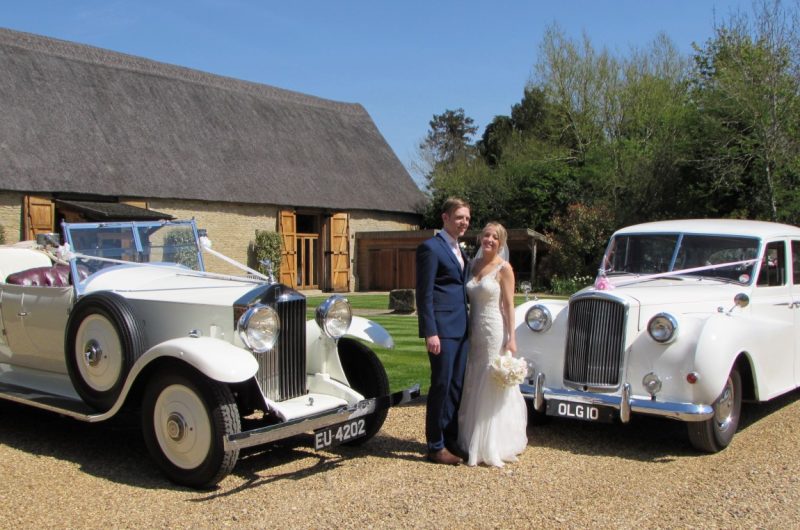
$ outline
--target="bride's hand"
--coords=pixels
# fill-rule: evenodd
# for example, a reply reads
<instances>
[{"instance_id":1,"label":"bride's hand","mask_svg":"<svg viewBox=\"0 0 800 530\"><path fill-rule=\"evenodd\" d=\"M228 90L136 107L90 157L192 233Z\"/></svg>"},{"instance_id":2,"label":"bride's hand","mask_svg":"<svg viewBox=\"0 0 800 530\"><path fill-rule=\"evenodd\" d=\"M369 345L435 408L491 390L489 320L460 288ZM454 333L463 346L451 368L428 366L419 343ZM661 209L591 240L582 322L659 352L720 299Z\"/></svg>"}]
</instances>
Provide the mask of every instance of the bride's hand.
<instances>
[{"instance_id":1,"label":"bride's hand","mask_svg":"<svg viewBox=\"0 0 800 530\"><path fill-rule=\"evenodd\" d=\"M517 350L515 338L512 337L512 338L507 341L505 347L506 350L511 352L513 356L515 354Z\"/></svg>"}]
</instances>

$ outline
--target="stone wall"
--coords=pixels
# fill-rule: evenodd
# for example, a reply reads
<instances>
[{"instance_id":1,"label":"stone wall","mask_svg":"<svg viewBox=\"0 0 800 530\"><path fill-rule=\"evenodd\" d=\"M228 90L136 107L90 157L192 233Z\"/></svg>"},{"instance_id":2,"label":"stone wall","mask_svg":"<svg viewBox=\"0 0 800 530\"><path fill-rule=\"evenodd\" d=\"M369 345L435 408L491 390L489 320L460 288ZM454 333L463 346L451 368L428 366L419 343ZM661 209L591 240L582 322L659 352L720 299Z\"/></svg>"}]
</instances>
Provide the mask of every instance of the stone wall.
<instances>
[{"instance_id":1,"label":"stone wall","mask_svg":"<svg viewBox=\"0 0 800 530\"><path fill-rule=\"evenodd\" d=\"M212 242L212 248L244 264L248 264L248 247L255 237L255 230L277 231L277 218L280 207L273 205L237 204L219 202L191 201L176 199L148 199L145 204L150 209L169 214L181 220L194 218L199 229L206 229ZM357 291L358 285L355 234L361 232L386 232L414 230L418 228L418 217L413 215L370 211L352 211L350 215L349 227L350 231L351 288ZM20 240L22 226L22 206L25 194L14 192L0 192L0 225L4 227L6 243L13 243ZM216 258L208 256L206 266L209 271L220 273L239 273L238 269Z\"/></svg>"},{"instance_id":2,"label":"stone wall","mask_svg":"<svg viewBox=\"0 0 800 530\"><path fill-rule=\"evenodd\" d=\"M20 241L22 226L22 214L23 194L15 192L0 192L0 224L3 228L5 236L5 243L10 244Z\"/></svg>"}]
</instances>

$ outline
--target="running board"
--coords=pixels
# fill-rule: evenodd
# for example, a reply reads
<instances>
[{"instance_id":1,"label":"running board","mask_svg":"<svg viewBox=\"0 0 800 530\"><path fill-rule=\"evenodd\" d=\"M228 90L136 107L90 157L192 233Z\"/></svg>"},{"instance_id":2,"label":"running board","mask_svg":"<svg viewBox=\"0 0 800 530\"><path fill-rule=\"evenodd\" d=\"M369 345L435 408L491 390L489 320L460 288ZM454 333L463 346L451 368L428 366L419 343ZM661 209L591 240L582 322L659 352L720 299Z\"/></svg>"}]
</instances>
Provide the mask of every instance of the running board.
<instances>
[{"instance_id":1,"label":"running board","mask_svg":"<svg viewBox=\"0 0 800 530\"><path fill-rule=\"evenodd\" d=\"M0 382L0 398L68 416L86 422L97 422L107 419L108 415L104 413L99 413L80 399L23 387L7 383Z\"/></svg>"}]
</instances>

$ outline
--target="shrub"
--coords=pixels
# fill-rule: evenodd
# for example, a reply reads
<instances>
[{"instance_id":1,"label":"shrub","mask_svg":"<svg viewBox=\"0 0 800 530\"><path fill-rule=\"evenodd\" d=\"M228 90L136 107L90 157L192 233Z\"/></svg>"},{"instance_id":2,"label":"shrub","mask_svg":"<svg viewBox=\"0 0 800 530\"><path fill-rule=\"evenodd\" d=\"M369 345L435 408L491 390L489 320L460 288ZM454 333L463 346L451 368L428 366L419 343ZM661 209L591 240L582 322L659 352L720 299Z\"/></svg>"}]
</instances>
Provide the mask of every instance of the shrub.
<instances>
[{"instance_id":1,"label":"shrub","mask_svg":"<svg viewBox=\"0 0 800 530\"><path fill-rule=\"evenodd\" d=\"M553 275L551 278L551 286L553 294L564 295L570 295L583 288L593 283L594 278L590 276L580 276L576 275L568 278L562 278L557 275Z\"/></svg>"},{"instance_id":2,"label":"shrub","mask_svg":"<svg viewBox=\"0 0 800 530\"><path fill-rule=\"evenodd\" d=\"M176 228L168 232L164 238L164 261L172 262L186 266L192 269L198 269L198 261L197 250L195 244L194 234L189 230Z\"/></svg>"},{"instance_id":3,"label":"shrub","mask_svg":"<svg viewBox=\"0 0 800 530\"><path fill-rule=\"evenodd\" d=\"M255 230L255 241L251 243L250 249L254 267L262 273L267 274L267 269L262 262L269 260L272 265L272 273L276 278L279 277L281 260L282 242L280 234L276 232L269 231Z\"/></svg>"}]
</instances>

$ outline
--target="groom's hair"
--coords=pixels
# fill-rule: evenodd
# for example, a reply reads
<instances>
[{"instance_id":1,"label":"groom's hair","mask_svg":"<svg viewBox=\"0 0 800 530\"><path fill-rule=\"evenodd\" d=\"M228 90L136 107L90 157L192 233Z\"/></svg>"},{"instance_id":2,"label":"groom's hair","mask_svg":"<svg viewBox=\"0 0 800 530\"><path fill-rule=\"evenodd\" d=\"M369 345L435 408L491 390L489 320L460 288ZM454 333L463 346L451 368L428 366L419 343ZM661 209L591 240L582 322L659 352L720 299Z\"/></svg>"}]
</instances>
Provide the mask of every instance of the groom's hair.
<instances>
[{"instance_id":1,"label":"groom's hair","mask_svg":"<svg viewBox=\"0 0 800 530\"><path fill-rule=\"evenodd\" d=\"M470 208L469 204L464 200L460 198L456 197L449 197L444 201L442 208L442 213L445 214L450 215L456 210L460 208Z\"/></svg>"}]
</instances>

